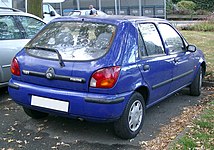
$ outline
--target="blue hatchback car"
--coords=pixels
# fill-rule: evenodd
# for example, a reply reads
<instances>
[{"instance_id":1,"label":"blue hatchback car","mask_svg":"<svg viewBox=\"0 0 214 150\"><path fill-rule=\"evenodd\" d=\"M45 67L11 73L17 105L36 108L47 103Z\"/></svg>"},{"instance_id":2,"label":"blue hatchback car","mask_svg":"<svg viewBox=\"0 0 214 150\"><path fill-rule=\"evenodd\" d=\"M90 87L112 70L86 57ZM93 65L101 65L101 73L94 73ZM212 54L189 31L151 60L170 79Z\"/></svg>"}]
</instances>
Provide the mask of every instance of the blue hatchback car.
<instances>
[{"instance_id":1,"label":"blue hatchback car","mask_svg":"<svg viewBox=\"0 0 214 150\"><path fill-rule=\"evenodd\" d=\"M55 114L75 118L81 118L86 120L99 122L103 121L110 122L114 122L115 134L122 138L127 139L135 137L141 129L143 124L146 109L185 87L190 88L190 94L194 96L199 96L201 92L202 80L205 73L206 67L205 59L202 51L187 42L182 35L165 20L160 19L132 16L108 16L104 17L94 16L82 16L78 17L63 17L54 20L41 30L14 58L11 66L12 78L9 82L9 93L13 100L22 106L27 115L36 119L45 117L49 114Z\"/></svg>"}]
</instances>

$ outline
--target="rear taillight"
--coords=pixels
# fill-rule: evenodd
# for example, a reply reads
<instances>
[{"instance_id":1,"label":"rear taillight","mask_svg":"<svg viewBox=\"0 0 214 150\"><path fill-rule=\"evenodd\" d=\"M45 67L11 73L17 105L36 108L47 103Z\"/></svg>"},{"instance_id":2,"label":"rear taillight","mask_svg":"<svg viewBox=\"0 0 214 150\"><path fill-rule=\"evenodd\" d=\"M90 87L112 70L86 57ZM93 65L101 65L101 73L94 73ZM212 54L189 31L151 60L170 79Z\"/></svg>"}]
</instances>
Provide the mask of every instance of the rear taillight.
<instances>
[{"instance_id":1,"label":"rear taillight","mask_svg":"<svg viewBox=\"0 0 214 150\"><path fill-rule=\"evenodd\" d=\"M115 84L116 83L120 72L120 68L119 66L115 66L115 67L104 68L99 70L94 73L93 74L90 81L90 87L103 88L112 88Z\"/></svg>"},{"instance_id":2,"label":"rear taillight","mask_svg":"<svg viewBox=\"0 0 214 150\"><path fill-rule=\"evenodd\" d=\"M20 69L18 61L16 58L13 58L13 59L11 63L11 69L10 67L11 71L11 72L13 75L20 76Z\"/></svg>"}]
</instances>

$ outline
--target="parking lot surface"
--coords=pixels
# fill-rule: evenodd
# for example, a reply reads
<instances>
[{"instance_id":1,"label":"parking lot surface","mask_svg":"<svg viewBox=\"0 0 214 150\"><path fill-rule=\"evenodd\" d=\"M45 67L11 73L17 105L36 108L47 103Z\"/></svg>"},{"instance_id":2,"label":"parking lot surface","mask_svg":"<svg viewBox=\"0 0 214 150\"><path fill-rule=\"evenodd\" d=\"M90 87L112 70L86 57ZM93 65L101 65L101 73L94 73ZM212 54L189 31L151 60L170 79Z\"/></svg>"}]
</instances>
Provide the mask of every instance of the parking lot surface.
<instances>
[{"instance_id":1,"label":"parking lot surface","mask_svg":"<svg viewBox=\"0 0 214 150\"><path fill-rule=\"evenodd\" d=\"M1 90L0 99L0 111L1 117L0 132L0 150L11 149L29 149L33 150L40 149L86 149L84 150L105 149L126 149L133 150L141 148L140 142L150 140L157 136L159 132L161 127L169 123L171 118L178 116L182 112L184 107L191 106L198 104L200 100L209 95L211 91L203 90L201 96L197 97L189 96L187 88L168 98L160 103L150 108L146 112L146 117L144 123L143 129L137 137L133 139L129 140L122 140L115 136L112 123L95 123L77 120L55 116L50 116L46 118L38 120L32 119L25 114L21 106L18 105L11 100L6 89Z\"/></svg>"}]
</instances>

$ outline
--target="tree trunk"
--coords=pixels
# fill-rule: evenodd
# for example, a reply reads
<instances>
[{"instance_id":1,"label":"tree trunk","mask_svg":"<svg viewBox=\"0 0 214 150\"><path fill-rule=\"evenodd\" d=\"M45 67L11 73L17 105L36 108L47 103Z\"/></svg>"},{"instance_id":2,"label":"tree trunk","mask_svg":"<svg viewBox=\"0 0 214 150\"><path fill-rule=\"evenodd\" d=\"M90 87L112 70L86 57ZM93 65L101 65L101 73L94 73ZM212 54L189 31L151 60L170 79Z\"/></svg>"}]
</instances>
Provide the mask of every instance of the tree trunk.
<instances>
[{"instance_id":1,"label":"tree trunk","mask_svg":"<svg viewBox=\"0 0 214 150\"><path fill-rule=\"evenodd\" d=\"M42 7L43 9L42 4L43 0L27 0L27 12L35 15L43 19L43 12Z\"/></svg>"}]
</instances>

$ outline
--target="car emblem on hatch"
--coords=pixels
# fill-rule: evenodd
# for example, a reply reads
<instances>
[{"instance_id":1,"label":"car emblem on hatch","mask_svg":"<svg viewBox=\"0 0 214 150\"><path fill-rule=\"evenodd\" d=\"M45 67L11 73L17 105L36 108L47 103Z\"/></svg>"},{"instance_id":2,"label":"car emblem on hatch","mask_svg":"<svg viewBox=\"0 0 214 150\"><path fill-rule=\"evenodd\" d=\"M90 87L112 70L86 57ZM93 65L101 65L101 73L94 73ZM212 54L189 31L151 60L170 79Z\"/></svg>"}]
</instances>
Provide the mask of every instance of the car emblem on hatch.
<instances>
[{"instance_id":1,"label":"car emblem on hatch","mask_svg":"<svg viewBox=\"0 0 214 150\"><path fill-rule=\"evenodd\" d=\"M55 73L54 74L54 70L51 66L50 68L47 69L49 70L47 70L45 75L47 79L51 79L49 80L54 79Z\"/></svg>"}]
</instances>

